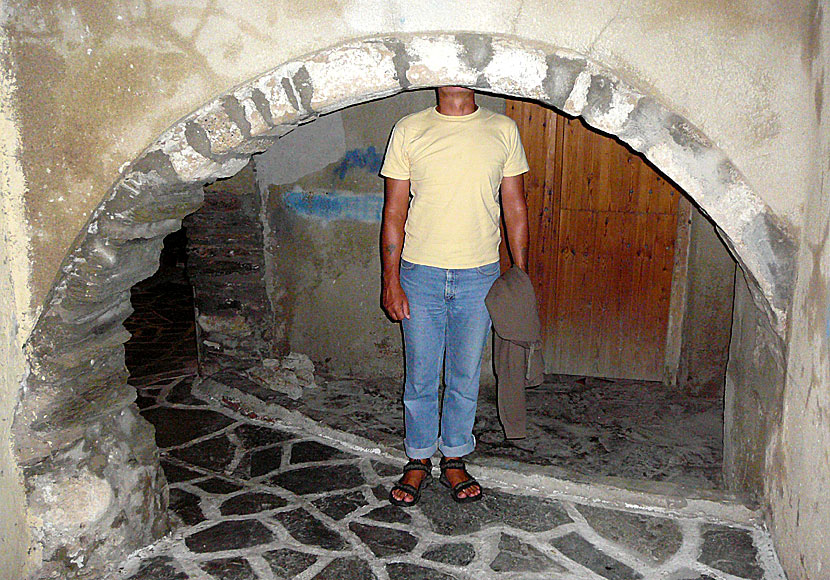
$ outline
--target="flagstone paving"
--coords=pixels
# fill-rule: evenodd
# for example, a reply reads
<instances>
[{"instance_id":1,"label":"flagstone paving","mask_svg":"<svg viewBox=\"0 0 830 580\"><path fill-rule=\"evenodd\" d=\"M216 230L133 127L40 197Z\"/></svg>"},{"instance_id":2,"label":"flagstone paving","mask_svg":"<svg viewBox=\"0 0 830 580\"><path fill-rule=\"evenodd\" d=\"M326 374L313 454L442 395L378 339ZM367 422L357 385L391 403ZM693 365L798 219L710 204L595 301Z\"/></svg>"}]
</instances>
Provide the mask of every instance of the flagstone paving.
<instances>
[{"instance_id":1,"label":"flagstone paving","mask_svg":"<svg viewBox=\"0 0 830 580\"><path fill-rule=\"evenodd\" d=\"M194 380L192 372L178 376L144 377L140 401L144 415L155 425L170 489L170 509L177 526L174 532L123 564L120 577L136 580L273 580L285 578L314 579L448 579L517 578L722 580L783 578L764 529L734 523L613 509L547 496L538 492L494 489L483 479L487 494L481 502L461 505L452 502L446 489L434 482L424 491L420 505L406 510L387 503L388 490L399 475L400 464L372 452L358 450L293 426L250 419L216 403L195 398L188 391Z\"/></svg>"},{"instance_id":2,"label":"flagstone paving","mask_svg":"<svg viewBox=\"0 0 830 580\"><path fill-rule=\"evenodd\" d=\"M399 476L403 458L390 446L357 445L361 440L296 408L291 412L253 415L244 405L233 407L202 395L205 382L219 393L231 391L240 377L229 372L201 381L196 375L191 335L181 329L173 333L178 343L165 345L166 339L147 330L128 349L128 359L138 363L131 368L142 414L155 426L170 495L170 511L176 527L167 537L133 555L120 567L119 578L139 580L415 579L486 579L689 580L784 579L766 531L745 517L741 522L719 517L717 511L690 513L629 502L627 510L611 509L598 491L597 498L556 493L542 485L506 487L486 469L474 467L486 491L483 501L461 505L452 502L446 489L434 482L424 491L420 505L407 509L391 506L387 499L390 487ZM156 324L177 325L176 315L166 311L153 319ZM187 292L178 292L180 302L187 302ZM355 416L355 425L370 424Z\"/></svg>"}]
</instances>

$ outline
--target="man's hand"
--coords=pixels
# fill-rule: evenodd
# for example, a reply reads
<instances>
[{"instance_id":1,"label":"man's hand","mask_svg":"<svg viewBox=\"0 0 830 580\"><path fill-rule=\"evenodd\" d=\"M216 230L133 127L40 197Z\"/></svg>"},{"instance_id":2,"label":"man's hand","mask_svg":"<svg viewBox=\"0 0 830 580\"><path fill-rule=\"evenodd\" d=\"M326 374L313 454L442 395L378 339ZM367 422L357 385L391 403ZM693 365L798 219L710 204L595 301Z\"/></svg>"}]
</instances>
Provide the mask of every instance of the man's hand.
<instances>
[{"instance_id":1,"label":"man's hand","mask_svg":"<svg viewBox=\"0 0 830 580\"><path fill-rule=\"evenodd\" d=\"M384 280L382 294L382 304L384 309L391 319L397 321L410 318L410 313L408 300L405 293L400 284L399 280L389 281Z\"/></svg>"}]
</instances>

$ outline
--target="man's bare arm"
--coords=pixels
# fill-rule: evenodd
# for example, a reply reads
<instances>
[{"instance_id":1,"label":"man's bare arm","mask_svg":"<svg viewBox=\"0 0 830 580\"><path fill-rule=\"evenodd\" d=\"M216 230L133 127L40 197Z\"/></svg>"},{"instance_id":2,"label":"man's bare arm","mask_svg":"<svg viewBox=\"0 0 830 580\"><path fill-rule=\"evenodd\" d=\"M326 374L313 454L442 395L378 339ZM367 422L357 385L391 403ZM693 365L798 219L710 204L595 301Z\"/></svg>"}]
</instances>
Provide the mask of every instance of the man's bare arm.
<instances>
[{"instance_id":1,"label":"man's bare arm","mask_svg":"<svg viewBox=\"0 0 830 580\"><path fill-rule=\"evenodd\" d=\"M392 320L400 320L410 317L408 300L400 284L400 262L404 236L404 227L408 211L409 201L410 181L384 178L384 203L382 220L381 243L382 287L382 306Z\"/></svg>"},{"instance_id":2,"label":"man's bare arm","mask_svg":"<svg viewBox=\"0 0 830 580\"><path fill-rule=\"evenodd\" d=\"M502 178L501 194L508 244L514 264L524 271L528 271L529 234L527 206L523 188L523 175Z\"/></svg>"}]
</instances>

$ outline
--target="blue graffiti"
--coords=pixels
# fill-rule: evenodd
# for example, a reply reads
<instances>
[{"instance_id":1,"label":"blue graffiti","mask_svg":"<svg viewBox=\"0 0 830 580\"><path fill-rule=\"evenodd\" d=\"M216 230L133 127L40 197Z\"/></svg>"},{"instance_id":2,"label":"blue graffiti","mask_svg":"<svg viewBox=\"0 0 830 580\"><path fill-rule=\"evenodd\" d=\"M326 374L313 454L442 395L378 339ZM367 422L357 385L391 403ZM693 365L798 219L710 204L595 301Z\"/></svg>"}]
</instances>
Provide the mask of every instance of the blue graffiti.
<instances>
[{"instance_id":1,"label":"blue graffiti","mask_svg":"<svg viewBox=\"0 0 830 580\"><path fill-rule=\"evenodd\" d=\"M383 195L378 193L358 194L343 192L334 192L312 193L299 190L294 190L284 194L283 198L286 206L300 216L328 221L348 219L365 222L380 222L382 214L383 200Z\"/></svg>"},{"instance_id":2,"label":"blue graffiti","mask_svg":"<svg viewBox=\"0 0 830 580\"><path fill-rule=\"evenodd\" d=\"M354 149L347 152L339 165L335 168L335 172L341 180L345 178L346 173L352 168L364 168L371 173L377 174L380 171L382 163L382 157L376 150L373 145L364 150L360 149Z\"/></svg>"}]
</instances>

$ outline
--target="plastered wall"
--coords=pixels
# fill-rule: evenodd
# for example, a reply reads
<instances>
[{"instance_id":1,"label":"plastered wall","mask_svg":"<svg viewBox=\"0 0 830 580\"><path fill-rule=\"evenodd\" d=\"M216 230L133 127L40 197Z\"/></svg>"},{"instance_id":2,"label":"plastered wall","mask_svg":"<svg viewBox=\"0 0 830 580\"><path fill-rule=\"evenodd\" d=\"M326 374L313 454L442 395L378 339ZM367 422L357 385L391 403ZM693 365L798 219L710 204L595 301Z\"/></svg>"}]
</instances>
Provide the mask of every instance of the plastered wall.
<instances>
[{"instance_id":1,"label":"plastered wall","mask_svg":"<svg viewBox=\"0 0 830 580\"><path fill-rule=\"evenodd\" d=\"M814 8L806 66L813 78L809 91L815 100L814 125L805 130L803 149L813 155L812 181L804 201L804 223L800 244L793 302L790 311L791 326L783 348L751 301L747 285L738 277L725 406L737 410L735 424L725 426L725 463L741 455L746 459L726 472L726 479L733 487L763 490L761 501L767 511L779 555L790 580L827 578L830 571L830 513L826 492L830 485L830 305L830 117L826 109L830 94L825 78L830 65L830 27L827 16L830 3L822 2Z\"/></svg>"},{"instance_id":2,"label":"plastered wall","mask_svg":"<svg viewBox=\"0 0 830 580\"><path fill-rule=\"evenodd\" d=\"M783 355L781 342L772 331L764 315L754 305L747 282L739 270L735 279L734 312L726 377L724 404L724 480L729 488L747 493L757 501L761 500L766 451L772 429L781 419L786 362Z\"/></svg>"},{"instance_id":3,"label":"plastered wall","mask_svg":"<svg viewBox=\"0 0 830 580\"><path fill-rule=\"evenodd\" d=\"M689 394L706 397L717 397L723 394L730 339L736 264L717 235L710 221L694 207L691 216L686 299L682 330L681 351L678 373L678 384Z\"/></svg>"},{"instance_id":4,"label":"plastered wall","mask_svg":"<svg viewBox=\"0 0 830 580\"><path fill-rule=\"evenodd\" d=\"M68 248L123 166L175 120L237 84L295 57L351 38L391 32L466 31L506 33L568 49L602 63L642 90L651 94L713 138L777 214L797 227L809 173L809 155L801 148L802 127L811 123L812 99L806 85L804 61L810 56L809 2L697 2L641 0L619 4L565 0L530 2L517 0L477 3L432 1L416 3L372 0L251 2L129 1L52 0L7 2L4 12L18 88L30 242L33 261L31 309L38 310ZM775 156L785 154L789 163L776 163Z\"/></svg>"},{"instance_id":5,"label":"plastered wall","mask_svg":"<svg viewBox=\"0 0 830 580\"><path fill-rule=\"evenodd\" d=\"M816 108L819 129L810 145L816 156L815 178L805 205L805 219L789 342L786 382L780 423L774 431L766 455L768 465L764 490L771 504L772 527L782 561L791 580L830 578L830 509L827 498L830 487L830 109L830 84L826 81L830 68L830 4L825 2L817 14L815 25L821 48L811 64L815 84Z\"/></svg>"},{"instance_id":6,"label":"plastered wall","mask_svg":"<svg viewBox=\"0 0 830 580\"><path fill-rule=\"evenodd\" d=\"M9 580L21 577L29 542L29 536L24 505L24 496L22 478L11 452L10 435L14 405L17 397L17 390L22 379L24 363L14 319L9 316L0 316L0 358L3 362L0 373L0 503L3 507L3 516L0 520L0 562L4 563L0 569L0 579ZM13 294L6 250L5 246L0 246L0 311L7 313L15 312L15 304L10 298ZM0 226L0 234L4 233Z\"/></svg>"},{"instance_id":7,"label":"plastered wall","mask_svg":"<svg viewBox=\"0 0 830 580\"><path fill-rule=\"evenodd\" d=\"M693 124L725 153L785 231L801 234L796 300L791 310L782 423L765 455L770 468L764 481L776 537L788 570L797 578L821 578L829 566L825 532L830 526L828 510L820 501L830 475L830 467L816 468L815 458L828 449L827 376L828 146L817 136L830 133L823 106L827 101L822 72L827 64L827 23L816 15L828 0L779 2L637 0L616 4L575 0L466 2L414 2L372 0L244 2L46 0L6 2L0 15L8 42L3 48L4 96L12 129L19 137L19 178L9 182L3 202L24 201L1 216L5 258L0 273L2 330L16 337L0 346L0 420L10 417L22 370L20 350L49 293L63 258L122 169L171 124L215 96L286 61L351 38L400 32L451 31L508 34L589 57ZM26 531L16 527L23 515L22 498L7 478L0 489L13 516L8 540L1 547L5 571L22 565ZM5 449L6 429L0 435Z\"/></svg>"},{"instance_id":8,"label":"plastered wall","mask_svg":"<svg viewBox=\"0 0 830 580\"><path fill-rule=\"evenodd\" d=\"M4 512L0 520L0 580L12 580L22 577L29 562L26 554L31 540L27 523L22 475L13 456L11 446L11 431L13 416L25 370L25 362L22 349L24 337L29 329L23 319L28 299L27 293L28 265L25 259L25 232L22 227L24 211L22 196L25 187L22 169L18 159L19 149L19 134L14 110L11 106L14 90L14 78L5 61L0 83L0 504ZM8 47L6 36L0 30L0 54L6 53Z\"/></svg>"}]
</instances>

